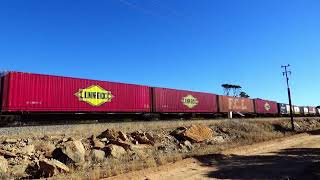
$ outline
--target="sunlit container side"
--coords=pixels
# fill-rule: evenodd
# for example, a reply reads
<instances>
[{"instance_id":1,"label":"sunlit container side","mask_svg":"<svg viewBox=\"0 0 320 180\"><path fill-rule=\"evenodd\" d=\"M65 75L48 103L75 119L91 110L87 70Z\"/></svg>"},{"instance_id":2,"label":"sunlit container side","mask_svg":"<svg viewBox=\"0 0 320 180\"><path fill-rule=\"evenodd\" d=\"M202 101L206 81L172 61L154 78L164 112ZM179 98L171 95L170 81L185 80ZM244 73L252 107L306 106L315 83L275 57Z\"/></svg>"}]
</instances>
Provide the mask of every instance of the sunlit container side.
<instances>
[{"instance_id":1,"label":"sunlit container side","mask_svg":"<svg viewBox=\"0 0 320 180\"><path fill-rule=\"evenodd\" d=\"M301 114L300 109L298 106L293 106L293 110L294 114L299 115Z\"/></svg>"},{"instance_id":2,"label":"sunlit container side","mask_svg":"<svg viewBox=\"0 0 320 180\"><path fill-rule=\"evenodd\" d=\"M260 114L278 114L278 111L277 102L273 101L266 100L260 99L254 99L254 101L255 113Z\"/></svg>"},{"instance_id":3,"label":"sunlit container side","mask_svg":"<svg viewBox=\"0 0 320 180\"><path fill-rule=\"evenodd\" d=\"M302 115L304 115L304 108L300 106L299 108Z\"/></svg>"},{"instance_id":4,"label":"sunlit container side","mask_svg":"<svg viewBox=\"0 0 320 180\"><path fill-rule=\"evenodd\" d=\"M320 108L316 108L317 112L317 115L320 116Z\"/></svg>"},{"instance_id":5,"label":"sunlit container side","mask_svg":"<svg viewBox=\"0 0 320 180\"><path fill-rule=\"evenodd\" d=\"M150 88L146 86L101 81L66 77L15 72L9 72L4 79L4 89L5 99L2 104L3 110L13 112L17 111L36 112L121 112L125 113L134 112L150 112L151 106Z\"/></svg>"},{"instance_id":6,"label":"sunlit container side","mask_svg":"<svg viewBox=\"0 0 320 180\"><path fill-rule=\"evenodd\" d=\"M301 114L305 115L309 115L309 112L308 107L302 106L300 108Z\"/></svg>"},{"instance_id":7,"label":"sunlit container side","mask_svg":"<svg viewBox=\"0 0 320 180\"><path fill-rule=\"evenodd\" d=\"M252 99L235 97L225 96L218 96L219 107L219 111L222 112L231 112L229 111L235 112L250 113L254 113L254 104Z\"/></svg>"},{"instance_id":8,"label":"sunlit container side","mask_svg":"<svg viewBox=\"0 0 320 180\"><path fill-rule=\"evenodd\" d=\"M286 107L288 114L290 114L290 105L287 104Z\"/></svg>"},{"instance_id":9,"label":"sunlit container side","mask_svg":"<svg viewBox=\"0 0 320 180\"><path fill-rule=\"evenodd\" d=\"M186 112L193 113L213 113L217 112L217 96L214 94L197 92L181 90L172 89L164 88L153 88L153 106L154 112L169 113L182 113Z\"/></svg>"},{"instance_id":10,"label":"sunlit container side","mask_svg":"<svg viewBox=\"0 0 320 180\"><path fill-rule=\"evenodd\" d=\"M289 114L288 109L287 110L288 105L287 104L279 103L278 104L279 112L280 114L285 115Z\"/></svg>"},{"instance_id":11,"label":"sunlit container side","mask_svg":"<svg viewBox=\"0 0 320 180\"><path fill-rule=\"evenodd\" d=\"M308 107L304 107L304 114L307 114L305 115L310 114L309 111Z\"/></svg>"},{"instance_id":12,"label":"sunlit container side","mask_svg":"<svg viewBox=\"0 0 320 180\"><path fill-rule=\"evenodd\" d=\"M308 109L310 115L316 115L316 108L314 107L309 106Z\"/></svg>"}]
</instances>

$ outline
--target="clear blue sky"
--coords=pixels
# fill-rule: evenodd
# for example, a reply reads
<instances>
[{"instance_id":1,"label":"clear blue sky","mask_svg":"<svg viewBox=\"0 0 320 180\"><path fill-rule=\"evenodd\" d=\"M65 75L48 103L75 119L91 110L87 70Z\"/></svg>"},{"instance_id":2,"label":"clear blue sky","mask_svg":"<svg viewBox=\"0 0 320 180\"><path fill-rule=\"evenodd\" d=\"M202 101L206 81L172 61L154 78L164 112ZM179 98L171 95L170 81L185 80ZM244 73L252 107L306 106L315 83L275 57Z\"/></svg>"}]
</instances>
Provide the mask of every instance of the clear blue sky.
<instances>
[{"instance_id":1,"label":"clear blue sky","mask_svg":"<svg viewBox=\"0 0 320 180\"><path fill-rule=\"evenodd\" d=\"M293 72L291 79L293 102L298 105L320 105L320 80L319 76L320 62L320 0L314 0L156 0L0 0L0 70L13 70L105 80L200 91L222 94L221 83L232 83L241 85L246 92L253 97L258 97L287 103L285 80L282 75L280 65L291 63Z\"/></svg>"}]
</instances>

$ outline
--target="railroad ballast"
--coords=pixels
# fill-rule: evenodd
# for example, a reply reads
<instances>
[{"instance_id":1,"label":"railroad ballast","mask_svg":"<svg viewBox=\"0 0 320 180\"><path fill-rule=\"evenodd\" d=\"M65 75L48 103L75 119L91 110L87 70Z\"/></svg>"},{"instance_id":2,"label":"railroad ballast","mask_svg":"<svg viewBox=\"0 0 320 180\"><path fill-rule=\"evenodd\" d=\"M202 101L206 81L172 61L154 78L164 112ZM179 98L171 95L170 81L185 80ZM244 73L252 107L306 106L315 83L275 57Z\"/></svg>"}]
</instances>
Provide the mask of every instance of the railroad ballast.
<instances>
[{"instance_id":1,"label":"railroad ballast","mask_svg":"<svg viewBox=\"0 0 320 180\"><path fill-rule=\"evenodd\" d=\"M229 112L237 112L245 114L266 115L277 115L279 116L288 115L290 111L289 105L269 100L244 98L225 96L208 93L197 92L164 88L159 88L139 85L93 80L58 76L18 72L7 72L1 74L0 92L1 114L2 116L10 114L17 115L27 113L31 114L34 113L98 113L130 113L153 114L187 113L196 114L225 114ZM320 115L320 109L309 106L293 106L293 114L309 116Z\"/></svg>"}]
</instances>

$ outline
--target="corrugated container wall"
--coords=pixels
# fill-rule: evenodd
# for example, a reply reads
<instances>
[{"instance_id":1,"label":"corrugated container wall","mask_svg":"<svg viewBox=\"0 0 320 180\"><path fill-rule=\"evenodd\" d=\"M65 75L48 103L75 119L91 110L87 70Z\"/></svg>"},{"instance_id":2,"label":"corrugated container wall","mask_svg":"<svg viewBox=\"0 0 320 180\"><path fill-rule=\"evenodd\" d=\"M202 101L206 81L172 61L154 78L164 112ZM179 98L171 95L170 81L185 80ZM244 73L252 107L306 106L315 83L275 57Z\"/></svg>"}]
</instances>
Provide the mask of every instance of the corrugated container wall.
<instances>
[{"instance_id":1,"label":"corrugated container wall","mask_svg":"<svg viewBox=\"0 0 320 180\"><path fill-rule=\"evenodd\" d=\"M5 87L4 92L6 95L2 106L5 111L28 111L32 112L36 111L61 112L130 112L150 112L151 108L150 100L150 88L146 86L135 85L100 81L65 77L35 74L15 72L10 72L5 77Z\"/></svg>"},{"instance_id":2,"label":"corrugated container wall","mask_svg":"<svg viewBox=\"0 0 320 180\"><path fill-rule=\"evenodd\" d=\"M212 113L217 112L217 102L216 95L214 94L196 92L181 90L170 89L164 88L153 88L153 106L154 112L170 113L181 112L193 112Z\"/></svg>"},{"instance_id":3,"label":"corrugated container wall","mask_svg":"<svg viewBox=\"0 0 320 180\"><path fill-rule=\"evenodd\" d=\"M300 107L301 114L308 115L309 113L308 107L301 106L303 107Z\"/></svg>"},{"instance_id":4,"label":"corrugated container wall","mask_svg":"<svg viewBox=\"0 0 320 180\"><path fill-rule=\"evenodd\" d=\"M245 113L254 112L254 107L253 100L246 98L242 98L226 96L218 96L219 106L219 111L222 112L231 112L229 111L236 112L241 112Z\"/></svg>"},{"instance_id":5,"label":"corrugated container wall","mask_svg":"<svg viewBox=\"0 0 320 180\"><path fill-rule=\"evenodd\" d=\"M273 101L264 100L260 99L254 99L255 111L256 113L261 114L278 114L278 109L277 102Z\"/></svg>"},{"instance_id":6,"label":"corrugated container wall","mask_svg":"<svg viewBox=\"0 0 320 180\"><path fill-rule=\"evenodd\" d=\"M288 115L289 113L290 115L290 105L287 104L286 107Z\"/></svg>"}]
</instances>

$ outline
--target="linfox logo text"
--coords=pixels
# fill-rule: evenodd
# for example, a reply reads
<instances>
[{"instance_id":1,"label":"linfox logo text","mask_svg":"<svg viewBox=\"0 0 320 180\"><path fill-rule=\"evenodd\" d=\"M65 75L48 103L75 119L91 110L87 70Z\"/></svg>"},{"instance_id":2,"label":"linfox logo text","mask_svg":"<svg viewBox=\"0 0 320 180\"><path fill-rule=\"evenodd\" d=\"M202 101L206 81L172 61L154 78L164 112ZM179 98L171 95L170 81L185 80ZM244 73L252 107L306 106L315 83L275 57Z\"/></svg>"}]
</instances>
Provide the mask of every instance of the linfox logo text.
<instances>
[{"instance_id":1,"label":"linfox logo text","mask_svg":"<svg viewBox=\"0 0 320 180\"><path fill-rule=\"evenodd\" d=\"M268 103L267 102L264 106L265 110L269 111L271 108L270 104Z\"/></svg>"},{"instance_id":2,"label":"linfox logo text","mask_svg":"<svg viewBox=\"0 0 320 180\"><path fill-rule=\"evenodd\" d=\"M192 108L198 105L199 101L196 99L198 98L196 98L191 95L186 95L188 96L183 97L181 101L184 105L191 109Z\"/></svg>"},{"instance_id":3,"label":"linfox logo text","mask_svg":"<svg viewBox=\"0 0 320 180\"><path fill-rule=\"evenodd\" d=\"M236 98L228 98L228 101L229 109L237 109L246 110L247 108L246 104L244 99Z\"/></svg>"},{"instance_id":4,"label":"linfox logo text","mask_svg":"<svg viewBox=\"0 0 320 180\"><path fill-rule=\"evenodd\" d=\"M108 91L97 85L93 85L89 87L84 89L79 89L77 93L75 93L75 97L76 95L79 99L79 101L83 101L93 106L99 106L105 103L110 102L114 97L111 92L112 91Z\"/></svg>"}]
</instances>

